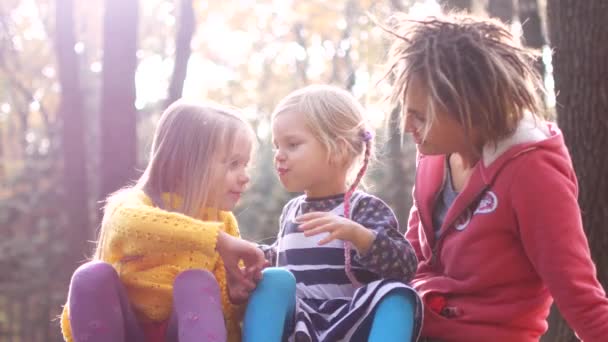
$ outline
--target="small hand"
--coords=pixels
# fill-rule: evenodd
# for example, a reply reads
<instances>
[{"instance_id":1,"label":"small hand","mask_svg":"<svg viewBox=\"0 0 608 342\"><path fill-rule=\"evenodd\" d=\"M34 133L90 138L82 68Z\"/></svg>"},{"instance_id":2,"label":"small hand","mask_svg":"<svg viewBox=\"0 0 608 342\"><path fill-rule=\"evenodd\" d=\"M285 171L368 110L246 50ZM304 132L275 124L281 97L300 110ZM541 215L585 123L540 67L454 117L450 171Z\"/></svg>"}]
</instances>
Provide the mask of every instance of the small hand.
<instances>
[{"instance_id":1,"label":"small hand","mask_svg":"<svg viewBox=\"0 0 608 342\"><path fill-rule=\"evenodd\" d=\"M319 241L318 245L324 245L336 239L353 242L357 233L361 229L365 230L367 229L352 220L327 212L311 212L297 217L296 220L300 224L299 229L303 231L304 235L308 237L322 233L330 233L326 237Z\"/></svg>"},{"instance_id":2,"label":"small hand","mask_svg":"<svg viewBox=\"0 0 608 342\"><path fill-rule=\"evenodd\" d=\"M227 274L229 300L234 304L242 304L247 301L251 293L256 288L257 284L262 278L262 269L269 266L269 262L267 260L261 267L241 268L242 274L247 281L245 282L238 278ZM255 286L251 286L252 282L256 284Z\"/></svg>"},{"instance_id":3,"label":"small hand","mask_svg":"<svg viewBox=\"0 0 608 342\"><path fill-rule=\"evenodd\" d=\"M243 274L244 278L248 280L248 282L245 282L238 278L231 275L227 274L227 279L228 293L231 303L236 304L242 304L246 302L250 294L255 288L250 285L249 281L257 282L258 281L254 279L254 275L246 271L248 270L243 270Z\"/></svg>"},{"instance_id":4,"label":"small hand","mask_svg":"<svg viewBox=\"0 0 608 342\"><path fill-rule=\"evenodd\" d=\"M219 232L217 240L216 249L223 260L226 273L226 279L228 283L228 292L231 302L237 304L245 302L261 277L261 272L266 262L264 255L261 250L251 243L236 237L228 235L224 232Z\"/></svg>"}]
</instances>

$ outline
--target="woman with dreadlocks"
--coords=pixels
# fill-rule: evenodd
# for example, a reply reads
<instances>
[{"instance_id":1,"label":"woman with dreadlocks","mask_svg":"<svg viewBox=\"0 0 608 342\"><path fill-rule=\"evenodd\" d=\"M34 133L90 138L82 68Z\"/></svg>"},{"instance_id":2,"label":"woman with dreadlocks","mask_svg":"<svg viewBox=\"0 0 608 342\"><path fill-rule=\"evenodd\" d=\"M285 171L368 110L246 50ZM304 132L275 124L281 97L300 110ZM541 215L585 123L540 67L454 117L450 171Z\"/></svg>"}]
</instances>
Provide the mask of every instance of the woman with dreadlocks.
<instances>
[{"instance_id":1,"label":"woman with dreadlocks","mask_svg":"<svg viewBox=\"0 0 608 342\"><path fill-rule=\"evenodd\" d=\"M497 21L454 15L416 20L397 18L395 27L387 30L393 35L387 78L393 80L392 99L403 106L403 131L412 135L418 150L416 179L406 239L414 246L419 262L413 285L423 299L425 306L422 336L430 341L537 341L547 329L547 318L553 299L572 328L584 341L604 341L608 333L608 299L598 280L582 225L580 209L577 204L577 180L563 136L558 127L542 117L543 108L539 99L540 79L533 65L535 55L521 46L504 25Z\"/></svg>"}]
</instances>

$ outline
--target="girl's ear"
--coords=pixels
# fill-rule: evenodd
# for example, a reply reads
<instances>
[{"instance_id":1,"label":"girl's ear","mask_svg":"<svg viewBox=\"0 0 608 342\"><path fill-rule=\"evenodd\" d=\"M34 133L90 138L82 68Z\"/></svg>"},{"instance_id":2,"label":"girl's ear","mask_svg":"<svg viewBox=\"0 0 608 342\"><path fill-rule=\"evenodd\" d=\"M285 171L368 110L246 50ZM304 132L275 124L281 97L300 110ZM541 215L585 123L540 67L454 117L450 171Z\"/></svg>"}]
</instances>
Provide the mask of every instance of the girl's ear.
<instances>
[{"instance_id":1,"label":"girl's ear","mask_svg":"<svg viewBox=\"0 0 608 342\"><path fill-rule=\"evenodd\" d=\"M333 155L329 156L331 165L340 166L344 166L349 162L348 153L348 145L346 141L343 137L339 137L336 142L337 147Z\"/></svg>"}]
</instances>

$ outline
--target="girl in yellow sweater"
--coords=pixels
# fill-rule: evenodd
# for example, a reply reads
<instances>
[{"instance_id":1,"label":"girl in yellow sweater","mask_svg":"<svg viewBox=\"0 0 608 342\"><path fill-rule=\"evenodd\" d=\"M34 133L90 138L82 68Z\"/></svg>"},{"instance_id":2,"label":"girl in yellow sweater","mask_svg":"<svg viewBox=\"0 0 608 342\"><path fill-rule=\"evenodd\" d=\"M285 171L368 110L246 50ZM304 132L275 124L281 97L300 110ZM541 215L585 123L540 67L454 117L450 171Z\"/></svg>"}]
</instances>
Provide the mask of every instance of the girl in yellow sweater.
<instances>
[{"instance_id":1,"label":"girl in yellow sweater","mask_svg":"<svg viewBox=\"0 0 608 342\"><path fill-rule=\"evenodd\" d=\"M231 212L249 181L246 171L255 139L252 128L233 111L225 107L176 102L163 113L156 130L149 162L142 176L134 186L119 191L108 198L94 260L78 268L72 277L68 298L61 321L62 330L66 341L86 342L107 341L240 341L240 310L237 304L244 302L260 276L264 261L263 253L252 244L240 239L236 220Z\"/></svg>"}]
</instances>

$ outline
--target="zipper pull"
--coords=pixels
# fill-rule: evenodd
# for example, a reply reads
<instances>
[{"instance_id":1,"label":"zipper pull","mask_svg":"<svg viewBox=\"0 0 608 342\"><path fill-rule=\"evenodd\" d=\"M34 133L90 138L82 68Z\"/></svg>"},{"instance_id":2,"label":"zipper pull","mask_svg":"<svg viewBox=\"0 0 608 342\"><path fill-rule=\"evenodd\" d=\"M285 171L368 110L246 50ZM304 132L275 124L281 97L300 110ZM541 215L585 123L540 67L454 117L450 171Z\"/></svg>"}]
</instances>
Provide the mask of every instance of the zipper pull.
<instances>
[{"instance_id":1,"label":"zipper pull","mask_svg":"<svg viewBox=\"0 0 608 342\"><path fill-rule=\"evenodd\" d=\"M438 254L437 241L435 245L432 249L431 264L432 266L436 266L438 259Z\"/></svg>"}]
</instances>

